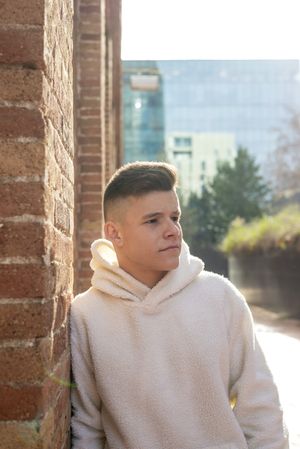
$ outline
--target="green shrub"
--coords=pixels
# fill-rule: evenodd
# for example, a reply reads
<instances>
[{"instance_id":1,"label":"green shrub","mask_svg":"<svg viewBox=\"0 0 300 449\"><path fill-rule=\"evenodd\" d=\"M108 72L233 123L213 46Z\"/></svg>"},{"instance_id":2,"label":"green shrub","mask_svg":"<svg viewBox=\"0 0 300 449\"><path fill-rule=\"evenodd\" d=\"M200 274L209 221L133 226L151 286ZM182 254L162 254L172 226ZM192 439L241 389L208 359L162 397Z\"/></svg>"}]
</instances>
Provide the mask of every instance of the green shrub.
<instances>
[{"instance_id":1,"label":"green shrub","mask_svg":"<svg viewBox=\"0 0 300 449\"><path fill-rule=\"evenodd\" d=\"M246 223L242 219L238 218L233 221L227 234L220 245L220 249L226 253L251 252L277 250L283 251L290 250L300 252L300 208L296 204L285 208L274 216L263 216L262 218Z\"/></svg>"}]
</instances>

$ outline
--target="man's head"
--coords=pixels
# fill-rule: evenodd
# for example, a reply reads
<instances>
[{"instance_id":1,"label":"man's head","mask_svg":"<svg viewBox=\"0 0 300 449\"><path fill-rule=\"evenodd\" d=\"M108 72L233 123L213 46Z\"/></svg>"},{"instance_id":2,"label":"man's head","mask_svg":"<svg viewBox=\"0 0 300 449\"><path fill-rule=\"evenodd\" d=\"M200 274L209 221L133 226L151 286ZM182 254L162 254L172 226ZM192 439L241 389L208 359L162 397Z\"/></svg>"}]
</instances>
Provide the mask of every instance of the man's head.
<instances>
[{"instance_id":1,"label":"man's head","mask_svg":"<svg viewBox=\"0 0 300 449\"><path fill-rule=\"evenodd\" d=\"M138 162L124 165L113 175L106 188L104 196L105 235L113 244L121 267L138 279L150 286L154 285L168 271L178 267L182 236L179 222L180 208L176 192L177 177L175 167L166 163L152 162Z\"/></svg>"},{"instance_id":2,"label":"man's head","mask_svg":"<svg viewBox=\"0 0 300 449\"><path fill-rule=\"evenodd\" d=\"M107 185L104 194L103 206L104 218L107 221L118 212L121 201L129 197L139 197L148 193L156 191L168 191L175 190L177 183L177 175L175 167L169 164L161 162L136 162L130 163L123 166L114 173Z\"/></svg>"}]
</instances>

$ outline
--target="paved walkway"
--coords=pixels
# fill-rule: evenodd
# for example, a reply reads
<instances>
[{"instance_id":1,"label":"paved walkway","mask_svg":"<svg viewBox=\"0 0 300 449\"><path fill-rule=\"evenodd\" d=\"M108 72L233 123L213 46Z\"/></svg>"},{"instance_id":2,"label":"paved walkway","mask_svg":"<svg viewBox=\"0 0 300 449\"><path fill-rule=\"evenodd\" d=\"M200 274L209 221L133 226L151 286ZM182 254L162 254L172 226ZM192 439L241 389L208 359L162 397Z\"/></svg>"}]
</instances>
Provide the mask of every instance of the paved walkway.
<instances>
[{"instance_id":1,"label":"paved walkway","mask_svg":"<svg viewBox=\"0 0 300 449\"><path fill-rule=\"evenodd\" d=\"M251 307L256 325L257 336L262 346L278 387L281 401L285 414L286 421L290 435L290 449L300 449L300 320L286 319L282 318L277 314L258 307Z\"/></svg>"}]
</instances>

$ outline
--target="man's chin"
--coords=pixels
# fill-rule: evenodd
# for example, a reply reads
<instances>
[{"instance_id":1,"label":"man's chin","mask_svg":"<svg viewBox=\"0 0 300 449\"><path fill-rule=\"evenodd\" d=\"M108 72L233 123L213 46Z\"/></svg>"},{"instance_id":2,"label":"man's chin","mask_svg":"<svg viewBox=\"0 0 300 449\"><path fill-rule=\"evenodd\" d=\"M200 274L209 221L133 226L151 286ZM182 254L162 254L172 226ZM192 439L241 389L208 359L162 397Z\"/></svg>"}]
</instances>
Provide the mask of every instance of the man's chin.
<instances>
[{"instance_id":1,"label":"man's chin","mask_svg":"<svg viewBox=\"0 0 300 449\"><path fill-rule=\"evenodd\" d=\"M169 263L168 266L167 271L170 271L176 269L179 265L179 257Z\"/></svg>"}]
</instances>

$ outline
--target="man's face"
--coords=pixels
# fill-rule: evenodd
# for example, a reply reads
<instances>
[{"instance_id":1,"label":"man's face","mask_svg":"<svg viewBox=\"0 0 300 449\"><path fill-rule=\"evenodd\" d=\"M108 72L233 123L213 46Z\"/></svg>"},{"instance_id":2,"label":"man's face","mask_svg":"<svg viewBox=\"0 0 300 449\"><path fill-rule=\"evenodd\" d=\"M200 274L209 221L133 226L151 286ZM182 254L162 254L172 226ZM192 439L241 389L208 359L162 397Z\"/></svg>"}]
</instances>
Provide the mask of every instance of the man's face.
<instances>
[{"instance_id":1,"label":"man's face","mask_svg":"<svg viewBox=\"0 0 300 449\"><path fill-rule=\"evenodd\" d=\"M130 197L123 200L122 217L120 221L117 225L118 229L118 239L113 240L120 266L126 271L142 282L151 287L155 285L168 271L174 269L178 266L182 237L181 227L179 223L180 213L180 208L177 195L172 189L171 191L159 191L151 192L140 197Z\"/></svg>"}]
</instances>

